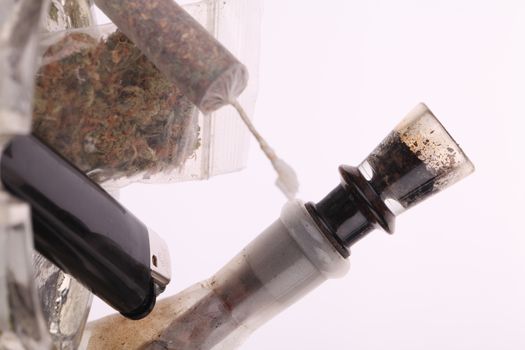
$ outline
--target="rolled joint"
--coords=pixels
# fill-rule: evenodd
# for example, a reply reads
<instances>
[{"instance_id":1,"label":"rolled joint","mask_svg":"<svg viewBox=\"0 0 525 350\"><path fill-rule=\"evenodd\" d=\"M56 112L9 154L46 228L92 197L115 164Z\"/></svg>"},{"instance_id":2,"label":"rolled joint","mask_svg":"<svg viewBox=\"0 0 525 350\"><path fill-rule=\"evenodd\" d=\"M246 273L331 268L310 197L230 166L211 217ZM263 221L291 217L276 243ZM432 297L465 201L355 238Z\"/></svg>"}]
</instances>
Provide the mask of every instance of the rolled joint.
<instances>
[{"instance_id":1,"label":"rolled joint","mask_svg":"<svg viewBox=\"0 0 525 350\"><path fill-rule=\"evenodd\" d=\"M242 63L234 62L231 66L221 73L218 76L208 87L203 95L197 105L203 114L207 114L211 113L225 105L233 103L246 87L248 82L249 76L248 70Z\"/></svg>"}]
</instances>

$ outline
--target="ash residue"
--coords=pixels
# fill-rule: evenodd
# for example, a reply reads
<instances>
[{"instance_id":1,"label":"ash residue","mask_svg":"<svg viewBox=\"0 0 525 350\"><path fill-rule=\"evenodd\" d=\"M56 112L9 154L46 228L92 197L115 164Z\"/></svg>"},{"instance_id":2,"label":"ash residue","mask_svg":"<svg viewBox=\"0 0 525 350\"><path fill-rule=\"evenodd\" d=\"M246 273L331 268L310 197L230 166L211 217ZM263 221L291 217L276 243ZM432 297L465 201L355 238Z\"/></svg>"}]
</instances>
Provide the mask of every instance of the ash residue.
<instances>
[{"instance_id":1,"label":"ash residue","mask_svg":"<svg viewBox=\"0 0 525 350\"><path fill-rule=\"evenodd\" d=\"M403 207L407 208L413 205L437 191L434 185L438 174L433 169L429 167L419 158L419 154L413 152L410 147L402 141L399 132L393 131L387 137L372 153L367 160L374 171L374 176L370 182L376 191L384 198L392 198L400 202Z\"/></svg>"},{"instance_id":2,"label":"ash residue","mask_svg":"<svg viewBox=\"0 0 525 350\"><path fill-rule=\"evenodd\" d=\"M435 187L440 190L446 188L473 171L473 166L457 144L441 125L432 117L422 117L415 125L399 131L401 140L426 166L430 171L436 174Z\"/></svg>"}]
</instances>

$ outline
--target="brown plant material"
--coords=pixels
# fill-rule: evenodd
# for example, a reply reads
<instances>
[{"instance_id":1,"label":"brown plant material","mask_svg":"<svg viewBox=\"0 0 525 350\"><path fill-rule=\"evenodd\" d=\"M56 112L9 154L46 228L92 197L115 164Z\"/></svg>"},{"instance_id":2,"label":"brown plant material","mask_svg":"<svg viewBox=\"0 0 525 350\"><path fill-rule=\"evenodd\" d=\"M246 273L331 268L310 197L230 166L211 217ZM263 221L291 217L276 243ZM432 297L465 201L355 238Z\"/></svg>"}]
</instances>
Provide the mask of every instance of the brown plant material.
<instances>
[{"instance_id":1,"label":"brown plant material","mask_svg":"<svg viewBox=\"0 0 525 350\"><path fill-rule=\"evenodd\" d=\"M33 121L33 133L98 182L140 175L145 178L160 172L167 172L181 166L195 151L199 146L197 118L195 106L181 93L179 88L167 80L159 71L124 34L118 31L99 41L87 33L72 32L47 49L43 58L43 64L37 75Z\"/></svg>"},{"instance_id":2,"label":"brown plant material","mask_svg":"<svg viewBox=\"0 0 525 350\"><path fill-rule=\"evenodd\" d=\"M166 76L169 80L177 84L188 98L199 107L204 114L208 114L227 104L238 96L246 87L248 80L248 73L246 67L241 63L198 22L173 0L132 0L124 2L120 0L95 0L97 5L148 57Z\"/></svg>"}]
</instances>

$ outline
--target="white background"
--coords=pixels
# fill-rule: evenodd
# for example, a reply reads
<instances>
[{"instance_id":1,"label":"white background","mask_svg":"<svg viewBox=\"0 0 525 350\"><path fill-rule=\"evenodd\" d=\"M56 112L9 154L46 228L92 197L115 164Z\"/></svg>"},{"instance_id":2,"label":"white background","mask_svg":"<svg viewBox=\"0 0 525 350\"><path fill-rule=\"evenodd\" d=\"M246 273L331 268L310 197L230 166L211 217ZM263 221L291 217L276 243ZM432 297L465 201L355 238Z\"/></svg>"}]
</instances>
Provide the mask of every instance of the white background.
<instances>
[{"instance_id":1,"label":"white background","mask_svg":"<svg viewBox=\"0 0 525 350\"><path fill-rule=\"evenodd\" d=\"M400 119L420 101L426 102L468 154L478 169L474 175L399 217L394 236L376 231L353 247L350 273L343 279L329 281L253 334L242 349L477 349L525 349L525 230L522 223L525 173L524 109L525 85L525 1L407 1L343 1L267 0L263 17L260 92L254 121L281 156L293 164L301 179L300 199L317 201L338 184L338 164L357 165ZM120 192L123 204L170 242L175 277L166 293L171 295L200 280L209 277L278 216L285 199L272 184L275 173L253 143L247 170L201 182L166 185L134 185ZM92 320L112 311L99 300L93 305Z\"/></svg>"}]
</instances>

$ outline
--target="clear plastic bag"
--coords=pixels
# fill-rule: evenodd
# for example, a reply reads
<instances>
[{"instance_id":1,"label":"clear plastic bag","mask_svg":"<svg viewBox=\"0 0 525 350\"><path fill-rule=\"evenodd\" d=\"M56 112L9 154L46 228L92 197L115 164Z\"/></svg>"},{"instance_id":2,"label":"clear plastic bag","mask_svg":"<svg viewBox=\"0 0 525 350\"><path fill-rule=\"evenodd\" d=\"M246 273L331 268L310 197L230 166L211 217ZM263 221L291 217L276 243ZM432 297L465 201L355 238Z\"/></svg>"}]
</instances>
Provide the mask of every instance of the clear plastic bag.
<instances>
[{"instance_id":1,"label":"clear plastic bag","mask_svg":"<svg viewBox=\"0 0 525 350\"><path fill-rule=\"evenodd\" d=\"M133 182L165 182L202 179L214 175L241 169L245 166L247 156L248 134L232 109L225 108L204 117L183 94L178 87L167 81L151 62L112 24L47 34L42 41L44 56L37 77L33 125L35 134L95 180L108 188L119 188ZM241 98L250 111L254 107L257 82L260 0L248 3L240 0L217 1L208 0L183 5L189 12L242 60L245 59L252 75L250 86Z\"/></svg>"},{"instance_id":2,"label":"clear plastic bag","mask_svg":"<svg viewBox=\"0 0 525 350\"><path fill-rule=\"evenodd\" d=\"M44 23L45 29L51 32L62 30L69 28L78 28L91 26L94 22L93 5L93 0L50 0L48 15Z\"/></svg>"},{"instance_id":3,"label":"clear plastic bag","mask_svg":"<svg viewBox=\"0 0 525 350\"><path fill-rule=\"evenodd\" d=\"M9 135L29 132L31 123L31 105L33 96L34 76L37 56L36 49L41 20L46 12L48 1L17 0L7 0L2 2L2 9L0 13L0 135Z\"/></svg>"},{"instance_id":4,"label":"clear plastic bag","mask_svg":"<svg viewBox=\"0 0 525 350\"><path fill-rule=\"evenodd\" d=\"M177 87L167 81L146 57L121 33L110 25L49 34L47 40L48 47L43 56L42 65L37 75L33 116L33 132L96 181L102 183L106 181L139 176L145 179L158 172L169 172L178 167L193 154L198 145L198 127L194 106L185 98Z\"/></svg>"}]
</instances>

